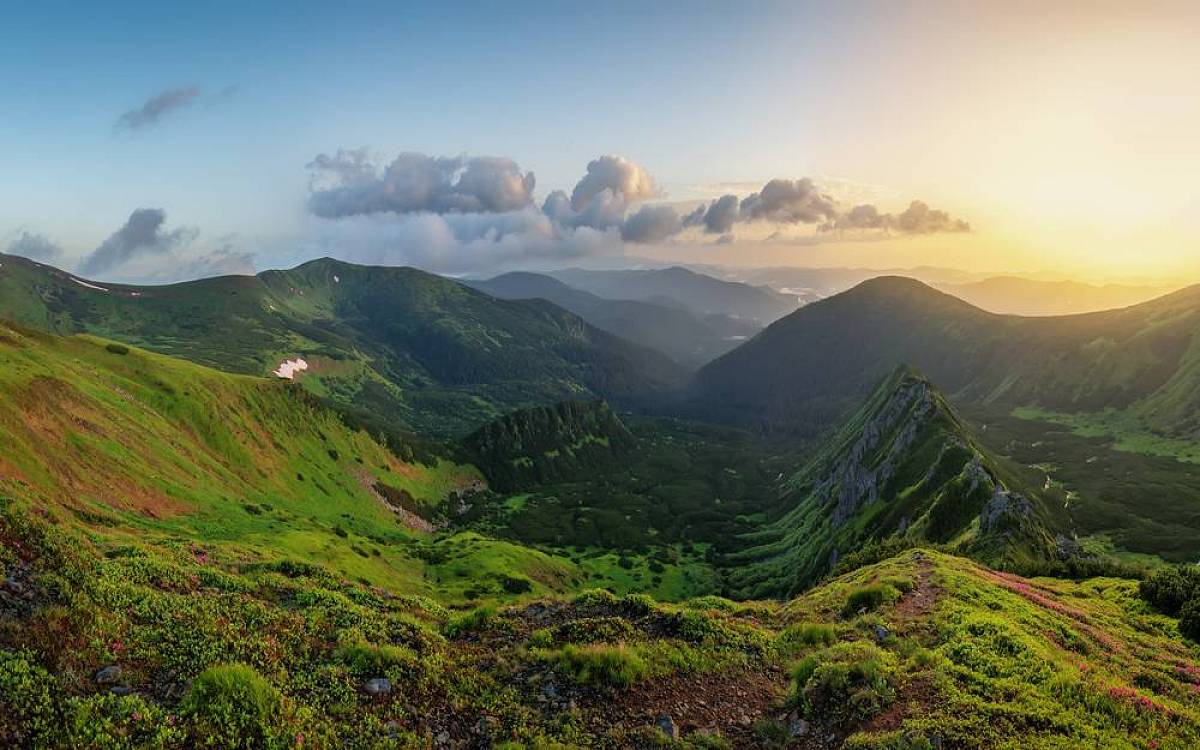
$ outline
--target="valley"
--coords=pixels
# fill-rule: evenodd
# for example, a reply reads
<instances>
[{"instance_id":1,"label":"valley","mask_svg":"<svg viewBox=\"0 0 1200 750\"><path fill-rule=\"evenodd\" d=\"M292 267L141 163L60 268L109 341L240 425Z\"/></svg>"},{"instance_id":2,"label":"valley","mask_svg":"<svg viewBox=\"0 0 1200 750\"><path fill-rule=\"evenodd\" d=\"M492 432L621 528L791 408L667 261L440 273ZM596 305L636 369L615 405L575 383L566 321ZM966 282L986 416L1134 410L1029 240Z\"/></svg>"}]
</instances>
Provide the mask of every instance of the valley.
<instances>
[{"instance_id":1,"label":"valley","mask_svg":"<svg viewBox=\"0 0 1200 750\"><path fill-rule=\"evenodd\" d=\"M206 735L261 748L284 745L400 747L656 747L993 747L1055 739L1112 744L1127 732L1152 732L1181 748L1196 740L1195 646L1175 635L1176 621L1139 597L1138 580L1200 559L1200 506L1184 385L1190 373L1188 292L1125 311L1046 323L994 316L912 282L885 279L801 308L697 371L651 337L634 344L583 321L623 301L591 302L575 316L521 287L510 302L435 276L320 261L289 271L158 288L94 284L45 266L6 259L0 267L0 361L0 534L4 547L0 616L1 737L18 746L72 746L121 735L133 747L176 747ZM193 696L206 681L225 681L268 698L230 725ZM1050 375L1039 346L1093 358ZM1105 335L1141 356L1118 368ZM765 340L774 342L771 366L751 365ZM1028 328L1020 357L1004 342ZM835 322L866 333L838 339ZM1109 411L1068 411L1103 400Z\"/></svg>"}]
</instances>

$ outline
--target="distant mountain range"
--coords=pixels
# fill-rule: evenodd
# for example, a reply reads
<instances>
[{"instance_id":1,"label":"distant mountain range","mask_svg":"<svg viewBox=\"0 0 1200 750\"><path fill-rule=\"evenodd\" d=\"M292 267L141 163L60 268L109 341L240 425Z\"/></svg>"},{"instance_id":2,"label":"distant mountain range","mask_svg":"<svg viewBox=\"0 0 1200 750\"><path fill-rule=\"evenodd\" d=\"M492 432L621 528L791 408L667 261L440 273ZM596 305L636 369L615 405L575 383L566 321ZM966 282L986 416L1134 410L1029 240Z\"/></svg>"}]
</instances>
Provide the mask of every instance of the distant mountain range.
<instances>
[{"instance_id":1,"label":"distant mountain range","mask_svg":"<svg viewBox=\"0 0 1200 750\"><path fill-rule=\"evenodd\" d=\"M954 398L970 402L1039 406L1067 412L1125 408L1156 429L1194 435L1200 428L1200 285L1128 308L1082 315L1050 317L1023 317L992 314L910 278L881 277L806 307L773 324L748 343L699 370L692 385L694 401L721 418L799 433L823 429L850 411L896 363L912 363Z\"/></svg>"},{"instance_id":2,"label":"distant mountain range","mask_svg":"<svg viewBox=\"0 0 1200 750\"><path fill-rule=\"evenodd\" d=\"M1114 309L1144 302L1171 292L1180 287L1149 284L1094 284L1070 280L1052 280L1013 275L980 274L935 267L881 270L846 268L793 268L783 267L724 271L726 278L735 278L753 284L767 285L782 292L798 295L807 302L841 293L864 281L884 276L902 276L916 279L989 311L997 313L1034 316L1063 315Z\"/></svg>"},{"instance_id":3,"label":"distant mountain range","mask_svg":"<svg viewBox=\"0 0 1200 750\"><path fill-rule=\"evenodd\" d=\"M678 387L686 372L665 356L598 329L557 306L541 300L506 301L466 287L454 281L410 268L363 267L324 258L290 270L265 272L253 277L223 277L167 286L143 287L94 283L65 272L13 256L0 256L0 317L62 333L89 332L233 372L268 375L286 360L305 362L298 380L317 394L380 425L441 435L460 434L515 408L581 397L607 398L623 404Z\"/></svg>"},{"instance_id":4,"label":"distant mountain range","mask_svg":"<svg viewBox=\"0 0 1200 750\"><path fill-rule=\"evenodd\" d=\"M698 314L673 298L656 297L662 304L632 299L608 299L570 286L552 276L526 272L512 272L488 280L463 282L500 299L545 299L577 315L596 327L638 344L663 352L681 364L694 369L729 351L763 328L756 322L722 313Z\"/></svg>"},{"instance_id":5,"label":"distant mountain range","mask_svg":"<svg viewBox=\"0 0 1200 750\"><path fill-rule=\"evenodd\" d=\"M620 300L635 300L685 309L699 316L724 315L765 325L796 310L802 300L796 295L782 293L766 286L756 286L739 282L722 280L681 267L648 270L602 270L568 269L548 273L572 287L609 299Z\"/></svg>"}]
</instances>

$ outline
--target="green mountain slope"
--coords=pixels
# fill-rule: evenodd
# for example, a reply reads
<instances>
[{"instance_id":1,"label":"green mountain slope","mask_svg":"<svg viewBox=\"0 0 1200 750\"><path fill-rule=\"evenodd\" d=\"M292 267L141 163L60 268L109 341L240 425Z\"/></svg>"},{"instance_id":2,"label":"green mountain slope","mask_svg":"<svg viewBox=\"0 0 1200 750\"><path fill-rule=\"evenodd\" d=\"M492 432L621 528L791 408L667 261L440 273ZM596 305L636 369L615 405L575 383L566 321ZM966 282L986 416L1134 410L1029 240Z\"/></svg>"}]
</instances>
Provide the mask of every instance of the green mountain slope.
<instances>
[{"instance_id":1,"label":"green mountain slope","mask_svg":"<svg viewBox=\"0 0 1200 750\"><path fill-rule=\"evenodd\" d=\"M1192 388L1200 374L1200 287L1194 287L1130 308L1082 315L1032 318L991 314L909 278L886 277L870 280L846 292L805 307L770 326L754 339L702 369L693 382L693 393L700 410L725 419L754 422L785 431L820 431L851 410L876 382L900 362L911 363L957 400L1009 406L1037 406L1056 411L1096 411L1108 408L1133 410L1155 429L1193 433L1200 424L1200 391Z\"/></svg>"},{"instance_id":2,"label":"green mountain slope","mask_svg":"<svg viewBox=\"0 0 1200 750\"><path fill-rule=\"evenodd\" d=\"M589 270L576 268L550 272L552 276L574 288L584 290L608 299L645 301L663 305L680 307L701 316L716 314L725 315L765 325L794 311L799 303L797 297L779 292L768 287L723 280L680 267L645 270Z\"/></svg>"},{"instance_id":3,"label":"green mountain slope","mask_svg":"<svg viewBox=\"0 0 1200 750\"><path fill-rule=\"evenodd\" d=\"M525 272L512 272L488 280L464 282L472 287L504 299L545 299L581 317L596 327L633 342L660 351L685 366L696 368L727 352L761 329L757 324L720 314L702 316L676 306L624 299L608 299L572 287L550 276Z\"/></svg>"},{"instance_id":4,"label":"green mountain slope","mask_svg":"<svg viewBox=\"0 0 1200 750\"><path fill-rule=\"evenodd\" d=\"M1047 559L1055 550L1044 506L1012 472L984 450L946 400L929 381L902 365L879 385L868 400L812 461L786 481L786 514L765 529L747 537L751 548L730 557L727 577L732 590L746 597L798 592L835 566L839 558L866 545L895 536L909 540L955 545L963 551L996 563Z\"/></svg>"},{"instance_id":5,"label":"green mountain slope","mask_svg":"<svg viewBox=\"0 0 1200 750\"><path fill-rule=\"evenodd\" d=\"M407 589L425 589L420 562L392 544L408 538L410 529L427 529L438 508L451 494L480 485L476 470L431 456L424 463L401 459L366 433L352 429L299 387L285 382L222 373L179 360L88 337L63 338L5 324L0 327L0 494L62 510L106 536L235 544L268 557L297 554L327 563L350 576L402 582ZM354 548L381 552L360 556Z\"/></svg>"},{"instance_id":6,"label":"green mountain slope","mask_svg":"<svg viewBox=\"0 0 1200 750\"><path fill-rule=\"evenodd\" d=\"M520 410L488 424L463 439L462 444L474 464L482 470L494 489L509 491L538 484L575 478L608 469L618 458L630 451L635 443L633 436L607 404L602 402L565 402L554 405Z\"/></svg>"},{"instance_id":7,"label":"green mountain slope","mask_svg":"<svg viewBox=\"0 0 1200 750\"><path fill-rule=\"evenodd\" d=\"M576 316L543 301L502 301L442 278L407 268L369 268L322 259L291 270L266 272L256 277L226 277L161 287L140 287L94 284L54 269L10 256L0 257L0 317L62 333L89 332L233 372L266 375L287 360L303 359L308 367L298 375L300 382L315 393L383 425L441 434L458 434L514 408L584 395L633 401L678 383L682 371L665 357L591 327Z\"/></svg>"}]
</instances>

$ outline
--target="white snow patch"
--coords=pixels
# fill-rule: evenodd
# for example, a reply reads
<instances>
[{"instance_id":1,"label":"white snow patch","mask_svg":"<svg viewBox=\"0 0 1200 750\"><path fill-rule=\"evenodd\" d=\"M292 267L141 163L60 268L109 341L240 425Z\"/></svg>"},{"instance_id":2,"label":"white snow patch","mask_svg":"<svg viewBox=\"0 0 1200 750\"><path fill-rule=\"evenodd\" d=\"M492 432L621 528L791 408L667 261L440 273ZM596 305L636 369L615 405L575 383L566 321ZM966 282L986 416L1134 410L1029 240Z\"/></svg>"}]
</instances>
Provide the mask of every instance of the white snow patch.
<instances>
[{"instance_id":1,"label":"white snow patch","mask_svg":"<svg viewBox=\"0 0 1200 750\"><path fill-rule=\"evenodd\" d=\"M294 360L287 360L281 363L277 369L273 371L273 374L280 378L293 380L297 373L308 369L308 363L303 359L298 359Z\"/></svg>"},{"instance_id":2,"label":"white snow patch","mask_svg":"<svg viewBox=\"0 0 1200 750\"><path fill-rule=\"evenodd\" d=\"M78 284L84 287L104 292L108 292L109 290L103 287L95 285L73 277L69 277L73 281Z\"/></svg>"},{"instance_id":3,"label":"white snow patch","mask_svg":"<svg viewBox=\"0 0 1200 750\"><path fill-rule=\"evenodd\" d=\"M339 276L335 275L334 274L333 279L335 283L340 283L340 280Z\"/></svg>"}]
</instances>

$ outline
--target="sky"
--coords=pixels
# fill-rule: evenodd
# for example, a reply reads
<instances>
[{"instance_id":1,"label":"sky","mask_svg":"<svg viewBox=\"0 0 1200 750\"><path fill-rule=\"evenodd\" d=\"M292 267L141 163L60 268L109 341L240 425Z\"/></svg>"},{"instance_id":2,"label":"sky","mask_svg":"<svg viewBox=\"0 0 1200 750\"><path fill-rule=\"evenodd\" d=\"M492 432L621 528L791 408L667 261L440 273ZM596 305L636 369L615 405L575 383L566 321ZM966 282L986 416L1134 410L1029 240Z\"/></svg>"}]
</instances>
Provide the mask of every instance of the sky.
<instances>
[{"instance_id":1,"label":"sky","mask_svg":"<svg viewBox=\"0 0 1200 750\"><path fill-rule=\"evenodd\" d=\"M734 265L859 266L887 268L937 264L975 271L1039 272L1091 280L1200 280L1200 5L1183 3L1044 2L606 3L595 9L572 3L152 3L64 4L51 1L7 7L0 39L0 137L8 155L0 190L0 250L26 254L102 279L151 281L283 266L321 255L458 273L650 259Z\"/></svg>"}]
</instances>

